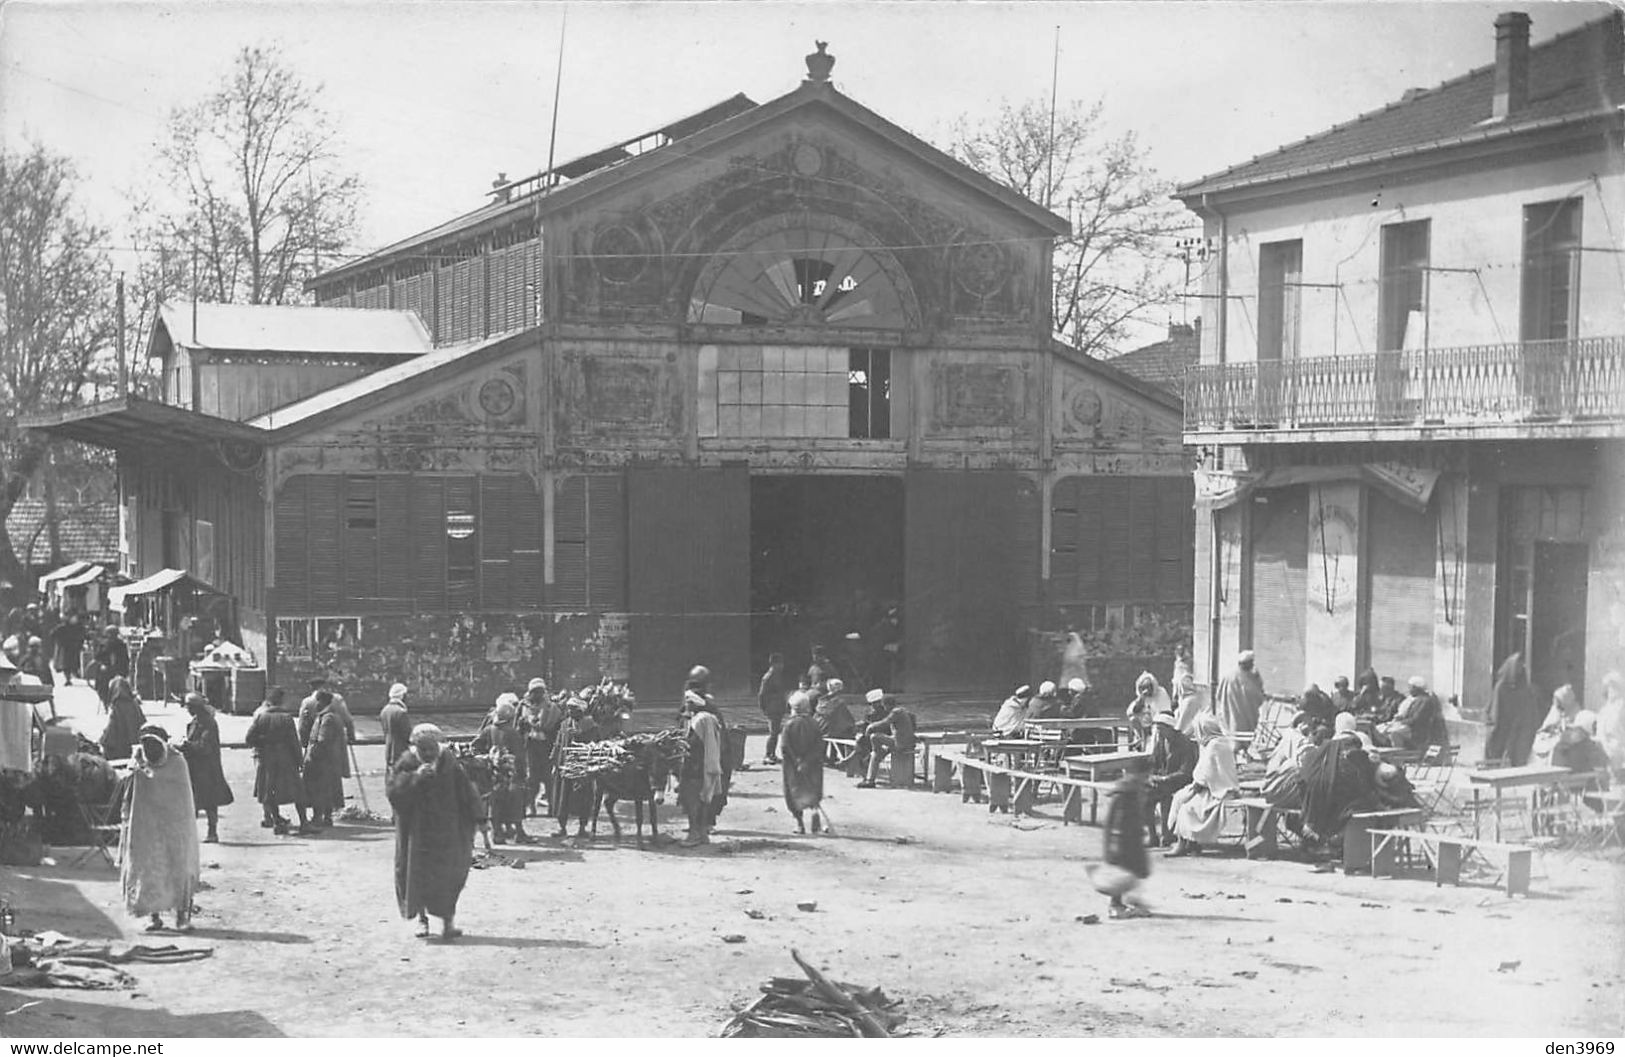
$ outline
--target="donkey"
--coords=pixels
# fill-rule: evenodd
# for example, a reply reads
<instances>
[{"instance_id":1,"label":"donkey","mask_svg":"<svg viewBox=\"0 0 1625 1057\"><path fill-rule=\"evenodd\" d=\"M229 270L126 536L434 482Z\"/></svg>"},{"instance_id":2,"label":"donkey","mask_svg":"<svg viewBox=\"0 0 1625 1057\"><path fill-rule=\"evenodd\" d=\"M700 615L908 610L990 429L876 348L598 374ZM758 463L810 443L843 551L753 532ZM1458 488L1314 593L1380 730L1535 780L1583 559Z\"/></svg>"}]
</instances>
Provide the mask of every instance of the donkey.
<instances>
[{"instance_id":1,"label":"donkey","mask_svg":"<svg viewBox=\"0 0 1625 1057\"><path fill-rule=\"evenodd\" d=\"M662 743L638 739L625 742L625 748L633 754L634 764L620 771L601 774L596 777L597 789L592 818L592 833L596 835L600 809L606 810L616 839L621 838L621 828L614 810L617 801L628 800L633 801L635 813L635 835L638 849L643 847L642 834L644 806L647 802L652 843L658 844L658 805L664 802L664 792L670 777L676 770L679 755L662 748Z\"/></svg>"}]
</instances>

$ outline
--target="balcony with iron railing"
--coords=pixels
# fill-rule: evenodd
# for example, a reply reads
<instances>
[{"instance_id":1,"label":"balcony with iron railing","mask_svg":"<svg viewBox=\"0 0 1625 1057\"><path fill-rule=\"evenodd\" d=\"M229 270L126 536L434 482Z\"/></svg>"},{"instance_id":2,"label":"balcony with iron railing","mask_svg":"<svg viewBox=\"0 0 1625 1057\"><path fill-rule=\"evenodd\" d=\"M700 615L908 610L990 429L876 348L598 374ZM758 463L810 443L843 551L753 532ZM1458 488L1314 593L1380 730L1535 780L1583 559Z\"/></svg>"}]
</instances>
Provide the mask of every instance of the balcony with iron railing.
<instances>
[{"instance_id":1,"label":"balcony with iron railing","mask_svg":"<svg viewBox=\"0 0 1625 1057\"><path fill-rule=\"evenodd\" d=\"M1192 366L1184 378L1184 432L1235 442L1335 438L1404 439L1423 429L1431 436L1625 436L1625 335L1253 362Z\"/></svg>"}]
</instances>

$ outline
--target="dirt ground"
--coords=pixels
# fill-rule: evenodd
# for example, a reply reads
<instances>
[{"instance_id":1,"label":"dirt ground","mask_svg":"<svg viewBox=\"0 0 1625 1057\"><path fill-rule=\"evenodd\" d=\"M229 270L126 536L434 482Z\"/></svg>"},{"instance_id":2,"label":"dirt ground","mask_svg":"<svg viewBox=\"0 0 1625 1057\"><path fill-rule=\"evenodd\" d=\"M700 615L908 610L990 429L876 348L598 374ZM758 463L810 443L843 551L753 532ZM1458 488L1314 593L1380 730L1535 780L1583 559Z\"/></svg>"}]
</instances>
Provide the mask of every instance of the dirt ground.
<instances>
[{"instance_id":1,"label":"dirt ground","mask_svg":"<svg viewBox=\"0 0 1625 1057\"><path fill-rule=\"evenodd\" d=\"M1154 853L1150 920L1109 921L1083 870L1101 851L1098 828L1062 825L1054 806L1016 822L947 793L859 788L832 771L825 786L838 837L793 837L774 768L742 772L709 850L635 849L630 830L618 845L604 824L596 841L504 850L525 866L475 870L461 903L465 939L451 945L415 940L392 902L392 831L387 824L345 824L317 838L278 838L259 828L248 752L231 750L225 768L239 799L221 819L222 844L204 846L205 880L197 931L176 943L214 947L212 959L177 966L134 965L142 986L131 993L0 991L0 1015L32 1000L42 1003L0 1019L0 1033L16 1036L399 1035L711 1036L774 975L794 976L793 946L838 979L879 986L905 1002L911 1034L991 1036L1621 1036L1625 1024L1625 864L1553 853L1536 858L1533 896L1512 900L1486 884L1440 889L1423 879L1325 875L1298 861L1248 862L1234 854L1170 860ZM95 859L83 867L0 868L0 887L17 907L22 928L141 940L120 907L117 874ZM359 749L368 804L383 812L382 751L370 744ZM661 832L681 834L668 804Z\"/></svg>"}]
</instances>

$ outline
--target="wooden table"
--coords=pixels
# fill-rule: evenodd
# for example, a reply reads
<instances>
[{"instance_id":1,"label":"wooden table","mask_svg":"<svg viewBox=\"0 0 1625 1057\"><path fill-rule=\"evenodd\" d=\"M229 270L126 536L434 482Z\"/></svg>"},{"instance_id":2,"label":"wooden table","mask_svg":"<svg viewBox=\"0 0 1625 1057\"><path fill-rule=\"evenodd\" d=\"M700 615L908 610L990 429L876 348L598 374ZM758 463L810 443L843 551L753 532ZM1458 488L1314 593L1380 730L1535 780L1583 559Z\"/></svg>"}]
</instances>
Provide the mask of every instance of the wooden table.
<instances>
[{"instance_id":1,"label":"wooden table","mask_svg":"<svg viewBox=\"0 0 1625 1057\"><path fill-rule=\"evenodd\" d=\"M1498 768L1473 772L1467 775L1473 789L1474 837L1479 837L1480 790L1489 789L1494 793L1495 829L1495 841L1501 841L1501 803L1503 790L1529 788L1532 799L1543 786L1548 786L1572 773L1569 768L1546 765L1530 765L1518 767Z\"/></svg>"},{"instance_id":2,"label":"wooden table","mask_svg":"<svg viewBox=\"0 0 1625 1057\"><path fill-rule=\"evenodd\" d=\"M1120 751L1120 752L1083 754L1065 757L1060 763L1068 776L1085 778L1091 781L1099 781L1104 777L1117 775L1123 772L1130 762L1137 760L1149 760L1151 754L1147 752Z\"/></svg>"},{"instance_id":3,"label":"wooden table","mask_svg":"<svg viewBox=\"0 0 1625 1057\"><path fill-rule=\"evenodd\" d=\"M1372 846L1369 831L1374 829L1390 831L1409 830L1420 830L1424 819L1424 812L1419 809L1393 809L1352 813L1344 827L1342 865L1345 874L1351 874L1358 870L1370 869Z\"/></svg>"},{"instance_id":4,"label":"wooden table","mask_svg":"<svg viewBox=\"0 0 1625 1057\"><path fill-rule=\"evenodd\" d=\"M931 754L934 747L939 751L949 745L966 745L991 737L987 731L933 731L931 732L917 732L915 736L921 757L920 762L921 772L928 782L932 774L931 765Z\"/></svg>"},{"instance_id":5,"label":"wooden table","mask_svg":"<svg viewBox=\"0 0 1625 1057\"><path fill-rule=\"evenodd\" d=\"M981 742L984 753L990 761L997 757L1003 757L1009 767L1020 770L1037 769L1041 765L1043 753L1056 753L1059 747L1057 742L1032 739L1000 738ZM1026 766L1030 761L1031 767Z\"/></svg>"}]
</instances>

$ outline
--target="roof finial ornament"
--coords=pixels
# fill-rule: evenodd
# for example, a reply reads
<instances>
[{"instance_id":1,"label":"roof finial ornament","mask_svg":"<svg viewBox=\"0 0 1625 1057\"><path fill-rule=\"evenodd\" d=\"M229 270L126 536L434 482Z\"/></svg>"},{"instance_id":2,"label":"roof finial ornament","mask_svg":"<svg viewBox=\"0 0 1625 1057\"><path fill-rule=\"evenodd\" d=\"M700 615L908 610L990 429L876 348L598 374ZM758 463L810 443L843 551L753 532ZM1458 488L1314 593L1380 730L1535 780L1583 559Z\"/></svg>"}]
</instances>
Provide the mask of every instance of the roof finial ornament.
<instances>
[{"instance_id":1,"label":"roof finial ornament","mask_svg":"<svg viewBox=\"0 0 1625 1057\"><path fill-rule=\"evenodd\" d=\"M835 63L835 57L826 53L828 42L822 41L815 41L817 51L808 55L805 59L808 70L807 83L827 83L831 69Z\"/></svg>"}]
</instances>

